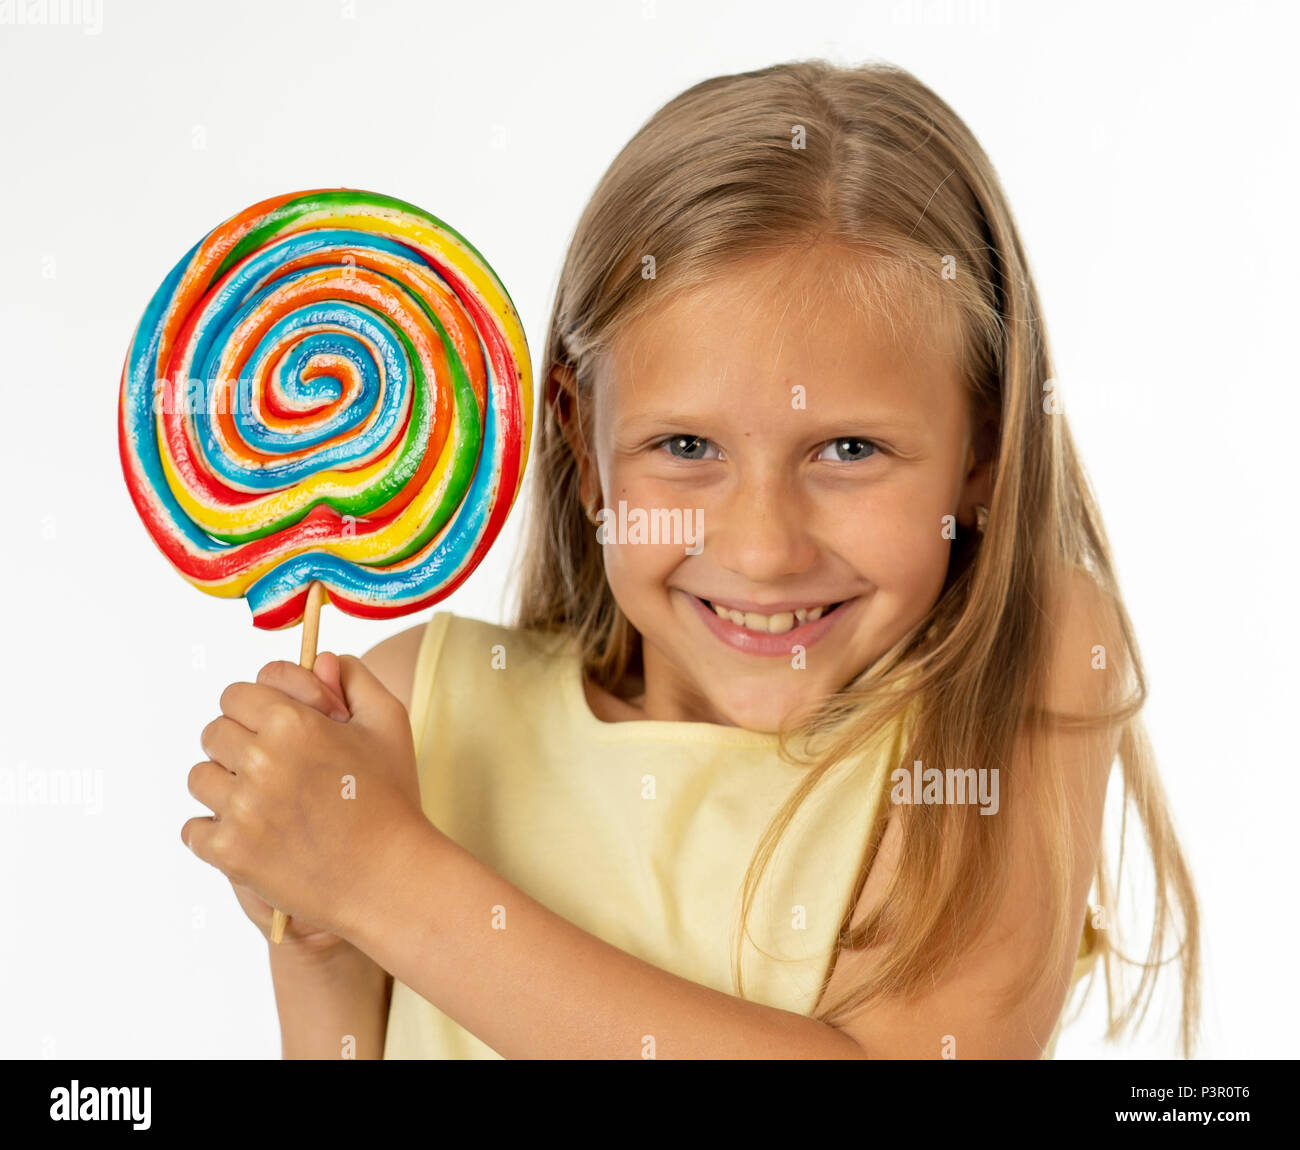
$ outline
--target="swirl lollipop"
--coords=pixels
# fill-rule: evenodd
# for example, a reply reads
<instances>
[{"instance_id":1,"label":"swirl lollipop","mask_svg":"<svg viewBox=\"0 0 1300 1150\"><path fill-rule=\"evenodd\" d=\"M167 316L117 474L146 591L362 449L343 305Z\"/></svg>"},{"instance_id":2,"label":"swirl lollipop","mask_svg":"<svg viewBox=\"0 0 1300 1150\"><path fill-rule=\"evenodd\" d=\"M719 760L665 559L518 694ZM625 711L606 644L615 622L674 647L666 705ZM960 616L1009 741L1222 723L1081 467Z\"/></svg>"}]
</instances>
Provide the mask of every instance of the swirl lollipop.
<instances>
[{"instance_id":1,"label":"swirl lollipop","mask_svg":"<svg viewBox=\"0 0 1300 1150\"><path fill-rule=\"evenodd\" d=\"M208 594L247 599L257 628L280 629L304 620L302 664L314 665L317 613L322 598L354 617L393 618L436 604L464 582L494 543L522 483L531 436L532 380L526 339L512 301L481 253L441 220L406 202L368 192L333 188L279 196L254 205L213 229L178 262L150 300L132 339L121 377L118 428L123 473L133 502L151 537L181 575ZM279 942L285 919L277 909L272 937Z\"/></svg>"}]
</instances>

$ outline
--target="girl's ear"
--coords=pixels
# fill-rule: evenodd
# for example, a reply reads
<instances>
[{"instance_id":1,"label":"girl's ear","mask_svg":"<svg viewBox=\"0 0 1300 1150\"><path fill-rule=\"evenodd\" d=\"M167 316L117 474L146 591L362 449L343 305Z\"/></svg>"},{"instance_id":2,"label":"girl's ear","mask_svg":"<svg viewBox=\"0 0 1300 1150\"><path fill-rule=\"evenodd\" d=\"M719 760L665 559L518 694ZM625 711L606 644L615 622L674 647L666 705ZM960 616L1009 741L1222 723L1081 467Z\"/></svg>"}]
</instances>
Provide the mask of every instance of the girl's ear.
<instances>
[{"instance_id":1,"label":"girl's ear","mask_svg":"<svg viewBox=\"0 0 1300 1150\"><path fill-rule=\"evenodd\" d=\"M580 493L585 502L592 497L587 493L592 471L591 461L578 416L578 399L575 373L571 365L559 364L553 366L548 376L546 391L547 402L578 465L580 484Z\"/></svg>"},{"instance_id":2,"label":"girl's ear","mask_svg":"<svg viewBox=\"0 0 1300 1150\"><path fill-rule=\"evenodd\" d=\"M976 524L977 515L975 509L977 505L990 506L992 497L993 460L987 460L982 462L972 463L968 470L963 487L960 503L961 510L960 521L973 529Z\"/></svg>"},{"instance_id":3,"label":"girl's ear","mask_svg":"<svg viewBox=\"0 0 1300 1150\"><path fill-rule=\"evenodd\" d=\"M551 368L546 385L546 400L549 407L554 411L556 419L562 427L566 424L573 410L573 402L576 395L576 383L572 366L565 364L556 364Z\"/></svg>"},{"instance_id":4,"label":"girl's ear","mask_svg":"<svg viewBox=\"0 0 1300 1150\"><path fill-rule=\"evenodd\" d=\"M975 506L981 504L987 507L991 506L997 441L997 424L990 418L983 422L969 449L966 461L966 471L960 501L960 521L974 527L976 520Z\"/></svg>"}]
</instances>

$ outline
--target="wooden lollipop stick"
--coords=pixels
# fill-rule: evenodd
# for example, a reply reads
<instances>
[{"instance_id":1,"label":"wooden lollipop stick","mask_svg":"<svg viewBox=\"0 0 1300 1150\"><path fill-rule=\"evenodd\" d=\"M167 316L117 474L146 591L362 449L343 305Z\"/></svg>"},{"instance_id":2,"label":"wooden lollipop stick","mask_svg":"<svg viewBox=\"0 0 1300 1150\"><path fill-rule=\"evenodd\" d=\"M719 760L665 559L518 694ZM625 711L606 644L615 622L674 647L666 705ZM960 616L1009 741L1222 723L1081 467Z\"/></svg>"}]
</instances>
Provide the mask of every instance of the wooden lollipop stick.
<instances>
[{"instance_id":1,"label":"wooden lollipop stick","mask_svg":"<svg viewBox=\"0 0 1300 1150\"><path fill-rule=\"evenodd\" d=\"M315 662L319 629L319 615L321 606L325 599L325 588L320 582L312 582L309 588L303 620L300 666L312 671ZM271 936L272 943L279 944L282 940L289 917L277 908L273 913Z\"/></svg>"}]
</instances>

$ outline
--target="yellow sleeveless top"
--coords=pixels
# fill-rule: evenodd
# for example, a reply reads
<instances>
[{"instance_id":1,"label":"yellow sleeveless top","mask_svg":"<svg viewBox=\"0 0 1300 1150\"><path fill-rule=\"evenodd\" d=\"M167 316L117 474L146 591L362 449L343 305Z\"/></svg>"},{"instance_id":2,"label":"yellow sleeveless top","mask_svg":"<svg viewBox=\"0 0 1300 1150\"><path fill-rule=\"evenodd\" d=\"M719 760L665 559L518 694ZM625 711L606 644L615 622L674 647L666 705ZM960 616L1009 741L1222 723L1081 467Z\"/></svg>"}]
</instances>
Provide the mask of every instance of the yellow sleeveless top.
<instances>
[{"instance_id":1,"label":"yellow sleeveless top","mask_svg":"<svg viewBox=\"0 0 1300 1150\"><path fill-rule=\"evenodd\" d=\"M587 932L660 968L727 994L734 994L732 961L741 886L759 837L806 769L781 761L775 735L708 723L651 720L606 723L586 704L579 655L568 638L528 633L438 611L425 628L415 667L410 712L423 810L436 827L515 886ZM903 755L901 723L878 734L855 758L835 765L800 806L755 894L742 961L746 999L806 1015L812 1014L852 897L854 881L889 774ZM489 1059L501 1056L402 983L394 979L384 1053L386 1059ZM1082 949L1077 979L1097 956Z\"/></svg>"}]
</instances>

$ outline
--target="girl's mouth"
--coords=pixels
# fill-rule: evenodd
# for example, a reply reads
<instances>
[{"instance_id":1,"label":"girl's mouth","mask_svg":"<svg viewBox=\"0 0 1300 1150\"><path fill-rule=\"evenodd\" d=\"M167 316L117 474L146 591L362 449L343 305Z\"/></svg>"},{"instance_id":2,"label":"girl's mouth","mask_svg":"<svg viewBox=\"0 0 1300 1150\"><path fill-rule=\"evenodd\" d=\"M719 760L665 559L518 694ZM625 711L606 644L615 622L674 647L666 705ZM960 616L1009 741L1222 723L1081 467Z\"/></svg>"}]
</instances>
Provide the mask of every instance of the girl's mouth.
<instances>
[{"instance_id":1,"label":"girl's mouth","mask_svg":"<svg viewBox=\"0 0 1300 1150\"><path fill-rule=\"evenodd\" d=\"M764 615L748 612L742 612L717 605L707 599L700 599L704 604L720 617L736 625L759 634L783 634L796 630L832 613L846 601L841 601L809 609L801 608L794 611Z\"/></svg>"},{"instance_id":2,"label":"girl's mouth","mask_svg":"<svg viewBox=\"0 0 1300 1150\"><path fill-rule=\"evenodd\" d=\"M795 647L807 647L820 639L843 620L856 604L859 597L839 601L817 608L763 615L735 612L723 607L724 615L719 615L714 603L694 595L688 595L697 615L710 632L733 648L749 654L789 657Z\"/></svg>"}]
</instances>

